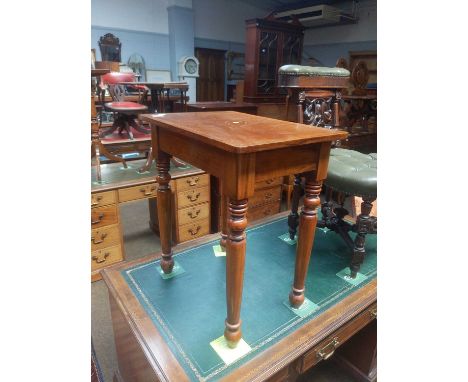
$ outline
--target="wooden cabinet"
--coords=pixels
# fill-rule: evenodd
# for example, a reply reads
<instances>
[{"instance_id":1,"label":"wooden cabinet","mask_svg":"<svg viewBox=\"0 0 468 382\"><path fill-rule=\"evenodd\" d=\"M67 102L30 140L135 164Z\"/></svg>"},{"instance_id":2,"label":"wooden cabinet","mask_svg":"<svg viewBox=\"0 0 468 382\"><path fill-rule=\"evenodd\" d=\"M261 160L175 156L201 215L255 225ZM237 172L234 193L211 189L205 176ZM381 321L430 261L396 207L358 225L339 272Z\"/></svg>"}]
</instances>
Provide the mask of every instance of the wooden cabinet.
<instances>
[{"instance_id":1,"label":"wooden cabinet","mask_svg":"<svg viewBox=\"0 0 468 382\"><path fill-rule=\"evenodd\" d=\"M172 201L174 208L172 208L173 213L172 220L172 240L176 244L197 238L210 233L210 176L207 174L201 174L177 179L171 181ZM150 217L150 228L159 235L159 226L157 214L157 199L149 199Z\"/></svg>"},{"instance_id":2,"label":"wooden cabinet","mask_svg":"<svg viewBox=\"0 0 468 382\"><path fill-rule=\"evenodd\" d=\"M125 259L125 254L119 210L119 204L146 199L150 201L150 216L154 218L156 210L157 185L156 178L156 166L152 166L148 174L142 175L135 171L142 167L146 161L137 160L132 162L127 169L122 169L120 163L105 164L101 165L102 177L102 183L93 182L91 188L91 261L92 281L101 280L100 271L108 266L113 265ZM178 168L173 171L172 187L179 192L175 201L179 207L177 217L174 217L174 236L183 241L202 236L209 233L210 209L209 175L205 174L199 169L189 166L189 168ZM95 179L94 173L91 179Z\"/></svg>"},{"instance_id":3,"label":"wooden cabinet","mask_svg":"<svg viewBox=\"0 0 468 382\"><path fill-rule=\"evenodd\" d=\"M252 19L246 21L246 40L244 101L258 103L284 103L286 94L284 90L277 87L277 75L279 67L286 64L300 64L301 60L304 28L300 23L289 23L277 20L273 17L268 17L264 19Z\"/></svg>"}]
</instances>

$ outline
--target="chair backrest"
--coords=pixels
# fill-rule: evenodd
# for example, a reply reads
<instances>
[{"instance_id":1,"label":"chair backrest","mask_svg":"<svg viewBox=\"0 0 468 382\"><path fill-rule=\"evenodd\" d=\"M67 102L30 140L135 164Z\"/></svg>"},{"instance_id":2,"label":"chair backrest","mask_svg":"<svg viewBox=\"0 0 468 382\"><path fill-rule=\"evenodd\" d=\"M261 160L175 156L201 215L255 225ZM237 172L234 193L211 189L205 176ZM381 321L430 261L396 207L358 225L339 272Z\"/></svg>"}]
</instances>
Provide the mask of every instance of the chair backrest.
<instances>
[{"instance_id":1,"label":"chair backrest","mask_svg":"<svg viewBox=\"0 0 468 382\"><path fill-rule=\"evenodd\" d=\"M108 89L110 95L114 101L124 101L125 95L125 86L118 83L125 82L135 82L136 77L134 73L124 72L126 73L116 72L111 72L101 76L101 84L100 84L102 96L103 98L104 96L105 89Z\"/></svg>"},{"instance_id":2,"label":"chair backrest","mask_svg":"<svg viewBox=\"0 0 468 382\"><path fill-rule=\"evenodd\" d=\"M121 62L121 44L118 38L110 33L108 33L103 36L101 36L98 42L100 50L101 56L101 61L106 61Z\"/></svg>"}]
</instances>

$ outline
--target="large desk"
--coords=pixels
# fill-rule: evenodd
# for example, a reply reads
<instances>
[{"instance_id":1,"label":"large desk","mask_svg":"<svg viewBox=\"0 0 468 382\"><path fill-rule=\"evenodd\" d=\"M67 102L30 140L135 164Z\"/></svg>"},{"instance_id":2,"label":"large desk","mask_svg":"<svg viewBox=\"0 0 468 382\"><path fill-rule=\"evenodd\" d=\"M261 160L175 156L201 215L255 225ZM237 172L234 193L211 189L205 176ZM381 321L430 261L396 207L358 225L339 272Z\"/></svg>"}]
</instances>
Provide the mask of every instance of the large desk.
<instances>
[{"instance_id":1,"label":"large desk","mask_svg":"<svg viewBox=\"0 0 468 382\"><path fill-rule=\"evenodd\" d=\"M224 334L227 345L232 348L237 346L242 337L240 316L246 247L245 231L249 198L253 196L256 182L290 174L303 174L306 180L304 204L300 219L294 281L289 297L290 304L298 309L304 301L305 282L317 221L316 209L320 204L320 194L322 182L326 177L330 150L332 141L345 138L348 133L319 128L231 111L199 113L195 112L149 115L142 115L141 119L151 124L153 153L157 153L158 183L158 212L162 253L161 267L166 275L171 274L175 263L172 256L171 222L170 157L175 156L204 170L220 179L223 201L222 206L229 206L229 213L224 207L221 245L226 248L226 281L227 315Z\"/></svg>"},{"instance_id":2,"label":"large desk","mask_svg":"<svg viewBox=\"0 0 468 382\"><path fill-rule=\"evenodd\" d=\"M137 160L128 163L127 168L123 168L121 163L105 164L100 166L102 177L101 181L96 181L96 168L92 169L91 180L91 261L92 281L100 280L101 276L100 271L106 267L125 260L121 220L120 222L119 204L148 198L150 209L152 205L151 201L156 197L156 173L154 164L148 172L140 173L139 169L145 161ZM209 217L205 218L210 209L209 194L209 175L197 168L189 166L185 168L173 168L173 202L176 208L178 218L174 220L174 231L181 242L209 233ZM203 190L208 196L204 198L198 198L192 202L184 198L183 203L179 201L179 194L177 190L181 191L180 198ZM189 231L194 229L192 225L201 226L194 236ZM191 213L194 208L203 212L196 216Z\"/></svg>"},{"instance_id":3,"label":"large desk","mask_svg":"<svg viewBox=\"0 0 468 382\"><path fill-rule=\"evenodd\" d=\"M176 260L186 272L165 280L160 275L160 253L105 269L103 277L108 287L118 363L115 382L154 381L184 382L189 381L207 382L222 381L237 382L246 381L291 382L321 361L341 352L341 360L348 358L356 365L375 364L375 340L360 341L357 348L345 349L355 339L354 334L372 331L377 313L376 289L377 239L374 235L368 243L368 255L361 271L368 278L355 286L336 274L350 263L345 243L337 234L317 228L315 246L307 279L307 297L319 305L318 309L303 317L297 315L287 305L288 288L293 279L295 246L280 240L279 236L287 231L287 212L278 215L266 218L246 230L248 241L243 310L245 339L253 348L248 354L232 363L225 363L210 346L210 342L222 332L224 313L224 269L227 258L214 256L212 248L219 240L219 236L214 234L177 246L174 251ZM349 349L355 357L346 357Z\"/></svg>"}]
</instances>

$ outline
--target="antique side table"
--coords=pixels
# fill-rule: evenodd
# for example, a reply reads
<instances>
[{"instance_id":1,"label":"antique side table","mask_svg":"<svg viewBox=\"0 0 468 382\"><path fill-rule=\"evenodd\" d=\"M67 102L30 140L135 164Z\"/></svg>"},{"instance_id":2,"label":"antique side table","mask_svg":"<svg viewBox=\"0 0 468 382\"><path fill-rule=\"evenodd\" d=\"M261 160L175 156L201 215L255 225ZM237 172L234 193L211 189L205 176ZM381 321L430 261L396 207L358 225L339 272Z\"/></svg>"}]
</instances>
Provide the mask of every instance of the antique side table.
<instances>
[{"instance_id":1,"label":"antique side table","mask_svg":"<svg viewBox=\"0 0 468 382\"><path fill-rule=\"evenodd\" d=\"M223 218L222 240L226 248L226 285L227 315L224 334L228 346L235 348L242 337L240 316L246 247L245 230L247 223L246 216L249 198L254 194L255 182L291 174L303 174L306 180L304 204L300 219L293 286L289 296L290 305L298 309L304 301L305 280L313 244L322 182L326 177L331 144L334 140L346 138L347 132L329 130L232 111L198 113L194 112L148 115L142 115L141 119L151 124L153 152L157 158L158 180L158 212L162 253L161 267L165 274L173 272L174 262L172 255L171 222L170 158L174 156L202 169L220 179L223 197L227 198L229 207Z\"/></svg>"}]
</instances>

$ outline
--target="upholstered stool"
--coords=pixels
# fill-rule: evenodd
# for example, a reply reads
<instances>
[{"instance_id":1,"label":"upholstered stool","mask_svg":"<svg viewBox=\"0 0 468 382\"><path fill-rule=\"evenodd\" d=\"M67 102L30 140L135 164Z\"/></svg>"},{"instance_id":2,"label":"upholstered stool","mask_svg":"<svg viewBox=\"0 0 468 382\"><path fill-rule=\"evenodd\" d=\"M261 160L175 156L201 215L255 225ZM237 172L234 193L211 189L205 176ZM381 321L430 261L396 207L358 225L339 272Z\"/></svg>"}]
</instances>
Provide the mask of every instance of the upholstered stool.
<instances>
[{"instance_id":1,"label":"upholstered stool","mask_svg":"<svg viewBox=\"0 0 468 382\"><path fill-rule=\"evenodd\" d=\"M339 234L353 252L350 268L352 278L355 278L365 257L365 239L367 234L377 234L377 218L369 216L372 208L372 203L377 199L377 154L363 154L353 150L334 148L330 154L327 177L324 183L327 188L326 201L321 205L322 219L316 223L318 227L327 228ZM341 202L341 206L334 208L331 198L331 191L337 191L347 196L358 196L362 198L361 211L354 225L342 219L350 213L343 207L344 198ZM348 235L350 230L357 234L354 240Z\"/></svg>"},{"instance_id":2,"label":"upholstered stool","mask_svg":"<svg viewBox=\"0 0 468 382\"><path fill-rule=\"evenodd\" d=\"M376 233L376 219L369 217L373 202L376 198L376 158L351 150L335 148L331 150L327 179L325 183L329 189L333 189L347 195L363 196L362 211L354 225L344 222L343 217L349 213L342 206L333 210L332 203L327 192L327 200L322 207L323 219L317 223L319 227L326 227L338 233L353 251L353 255L351 263L351 277L355 278L365 255L364 243L366 233ZM350 74L347 69L341 68L316 67L296 65L285 65L279 68L279 86L287 89L288 93L286 100L286 113L289 118L289 107L291 100L295 105L296 111L294 121L324 128L339 128L340 124L339 116L340 112L341 91L347 88ZM295 174L291 213L288 220L290 238L294 239L299 221L298 208L300 196L302 191L301 174ZM352 240L348 233L351 230L357 232L356 240Z\"/></svg>"}]
</instances>

